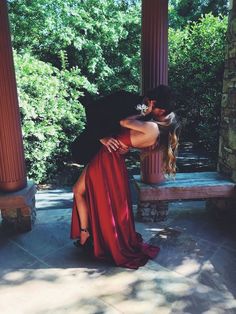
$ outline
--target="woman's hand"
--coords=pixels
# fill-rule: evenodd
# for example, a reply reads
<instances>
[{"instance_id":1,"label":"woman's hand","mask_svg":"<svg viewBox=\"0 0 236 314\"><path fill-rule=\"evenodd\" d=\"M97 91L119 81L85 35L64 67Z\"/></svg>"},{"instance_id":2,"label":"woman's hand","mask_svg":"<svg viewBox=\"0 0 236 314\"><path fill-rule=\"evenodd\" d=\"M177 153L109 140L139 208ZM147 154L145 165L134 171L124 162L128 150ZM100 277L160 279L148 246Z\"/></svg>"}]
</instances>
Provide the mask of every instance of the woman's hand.
<instances>
[{"instance_id":1,"label":"woman's hand","mask_svg":"<svg viewBox=\"0 0 236 314\"><path fill-rule=\"evenodd\" d=\"M120 148L120 144L119 141L112 137L105 137L101 139L100 140L100 141L108 150L110 152L118 150Z\"/></svg>"}]
</instances>

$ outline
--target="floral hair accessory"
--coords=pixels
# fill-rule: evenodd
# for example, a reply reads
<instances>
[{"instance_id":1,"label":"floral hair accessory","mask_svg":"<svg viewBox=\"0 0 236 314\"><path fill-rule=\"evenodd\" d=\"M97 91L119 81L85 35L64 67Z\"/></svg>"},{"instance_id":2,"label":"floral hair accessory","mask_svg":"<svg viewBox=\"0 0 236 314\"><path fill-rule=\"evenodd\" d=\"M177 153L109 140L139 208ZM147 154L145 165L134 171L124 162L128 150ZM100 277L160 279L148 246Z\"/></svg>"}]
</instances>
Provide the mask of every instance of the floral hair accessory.
<instances>
[{"instance_id":1,"label":"floral hair accessory","mask_svg":"<svg viewBox=\"0 0 236 314\"><path fill-rule=\"evenodd\" d=\"M139 104L136 106L136 110L140 111L140 114L143 116L145 116L145 112L148 110L148 106L144 104Z\"/></svg>"}]
</instances>

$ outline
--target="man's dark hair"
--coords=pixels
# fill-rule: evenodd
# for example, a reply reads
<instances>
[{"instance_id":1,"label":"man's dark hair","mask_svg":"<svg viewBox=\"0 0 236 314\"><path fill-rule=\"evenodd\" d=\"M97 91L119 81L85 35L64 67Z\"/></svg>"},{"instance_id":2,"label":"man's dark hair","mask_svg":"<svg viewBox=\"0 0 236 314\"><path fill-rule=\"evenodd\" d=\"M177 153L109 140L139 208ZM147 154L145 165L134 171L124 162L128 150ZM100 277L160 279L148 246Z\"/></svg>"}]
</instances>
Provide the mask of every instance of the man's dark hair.
<instances>
[{"instance_id":1,"label":"man's dark hair","mask_svg":"<svg viewBox=\"0 0 236 314\"><path fill-rule=\"evenodd\" d=\"M148 90L146 94L145 95L151 100L155 100L156 102L155 107L158 108L165 109L169 113L173 110L175 106L175 102L173 92L172 92L170 87L166 85L159 85L158 87Z\"/></svg>"}]
</instances>

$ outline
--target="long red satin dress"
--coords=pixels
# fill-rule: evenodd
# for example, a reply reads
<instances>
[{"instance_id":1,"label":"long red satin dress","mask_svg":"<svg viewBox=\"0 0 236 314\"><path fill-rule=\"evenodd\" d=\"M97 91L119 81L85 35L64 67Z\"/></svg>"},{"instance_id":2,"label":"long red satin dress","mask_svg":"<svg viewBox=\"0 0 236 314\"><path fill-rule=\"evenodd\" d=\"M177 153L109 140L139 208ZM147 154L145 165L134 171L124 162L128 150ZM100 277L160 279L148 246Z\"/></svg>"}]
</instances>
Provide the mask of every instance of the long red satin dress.
<instances>
[{"instance_id":1,"label":"long red satin dress","mask_svg":"<svg viewBox=\"0 0 236 314\"><path fill-rule=\"evenodd\" d=\"M128 175L125 163L124 155L122 155L117 152L109 152L105 146L102 146L100 150L90 162L87 167L85 179L86 191L86 199L88 207L90 233L93 239L93 253L94 257L100 260L111 262L117 266L135 269L146 264L149 259L155 258L160 250L159 247L143 242L142 235L135 231L135 227L131 201L131 195L128 180ZM78 239L80 236L80 223L76 203L74 197L71 224L71 239ZM121 134L117 135L117 139L131 148L130 134L130 130L123 128Z\"/></svg>"}]
</instances>

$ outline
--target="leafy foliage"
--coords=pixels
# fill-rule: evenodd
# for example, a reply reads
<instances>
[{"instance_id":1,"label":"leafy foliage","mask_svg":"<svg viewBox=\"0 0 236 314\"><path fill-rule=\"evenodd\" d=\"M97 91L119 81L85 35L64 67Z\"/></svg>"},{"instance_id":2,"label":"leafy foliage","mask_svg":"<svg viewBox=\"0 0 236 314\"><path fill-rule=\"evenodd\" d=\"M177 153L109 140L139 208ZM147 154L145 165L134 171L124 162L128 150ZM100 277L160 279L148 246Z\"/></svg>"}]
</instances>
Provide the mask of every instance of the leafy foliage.
<instances>
[{"instance_id":1,"label":"leafy foliage","mask_svg":"<svg viewBox=\"0 0 236 314\"><path fill-rule=\"evenodd\" d=\"M68 145L83 128L85 121L85 114L83 106L78 101L78 97L83 94L82 89L93 92L94 88L80 73L79 68L73 68L70 70L59 70L52 66L36 59L29 54L19 55L15 53L15 59L19 98L20 102L20 109L22 122L23 136L27 166L29 176L34 178L38 182L42 182L51 177L63 166L63 161L69 157Z\"/></svg>"},{"instance_id":2,"label":"leafy foliage","mask_svg":"<svg viewBox=\"0 0 236 314\"><path fill-rule=\"evenodd\" d=\"M182 30L169 29L169 40L170 44L169 51L170 60L169 67L169 76L170 84L176 92L179 112L185 122L184 133L185 138L191 139L203 145L209 151L213 153L217 153L221 97L224 65L225 39L227 24L227 19L215 17L210 13L196 22L190 24Z\"/></svg>"},{"instance_id":3,"label":"leafy foliage","mask_svg":"<svg viewBox=\"0 0 236 314\"><path fill-rule=\"evenodd\" d=\"M10 17L15 58L26 158L29 176L39 182L50 180L69 158L68 145L82 130L85 122L84 109L82 105L99 95L104 95L112 91L123 89L136 92L139 90L140 74L141 5L141 0L77 0L57 0L53 1L41 0L9 0ZM224 58L225 35L227 22L225 17L218 14L227 12L227 0L212 1L208 0L170 0L169 13L170 26L169 33L169 85L176 91L178 111L184 122L182 138L186 140L190 139L201 144L209 151L215 153L217 148L219 118ZM213 14L201 15L213 10Z\"/></svg>"},{"instance_id":4,"label":"leafy foliage","mask_svg":"<svg viewBox=\"0 0 236 314\"><path fill-rule=\"evenodd\" d=\"M139 84L139 64L140 56L138 48L141 34L140 27L140 1L135 1L134 4L125 1L103 0L99 1L95 0L89 0L85 1L63 0L50 1L42 0L27 1L23 0L11 0L9 3L11 24L12 22L13 44L16 50L20 52L30 51L42 61L49 62L58 68L63 67L61 56L63 52L67 57L67 69L77 65L85 77L91 82L96 84L99 94L105 94L112 90L123 88L132 91L136 91Z\"/></svg>"},{"instance_id":5,"label":"leafy foliage","mask_svg":"<svg viewBox=\"0 0 236 314\"><path fill-rule=\"evenodd\" d=\"M203 16L210 13L214 16L221 16L221 15L225 16L228 14L228 10L229 0L170 0L169 10L169 14L170 26L176 29L185 27L188 23L192 22L196 22Z\"/></svg>"}]
</instances>

